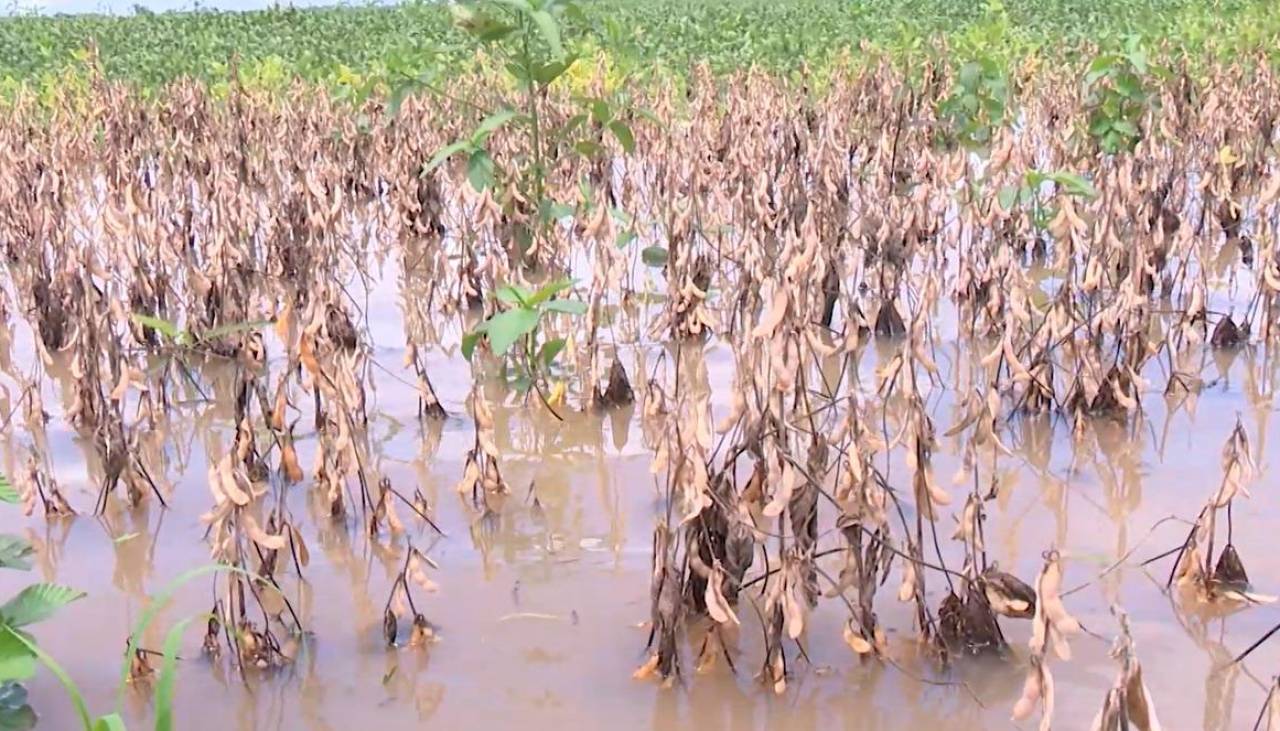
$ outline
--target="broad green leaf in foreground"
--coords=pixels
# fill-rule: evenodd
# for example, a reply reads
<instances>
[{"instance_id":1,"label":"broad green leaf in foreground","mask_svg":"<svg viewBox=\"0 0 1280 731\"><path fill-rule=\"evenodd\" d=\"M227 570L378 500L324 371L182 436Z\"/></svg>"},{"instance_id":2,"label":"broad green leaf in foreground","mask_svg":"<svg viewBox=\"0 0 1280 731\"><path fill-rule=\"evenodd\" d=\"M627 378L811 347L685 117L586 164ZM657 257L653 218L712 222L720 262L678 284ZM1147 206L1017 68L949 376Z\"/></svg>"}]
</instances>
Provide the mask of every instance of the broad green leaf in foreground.
<instances>
[{"instance_id":1,"label":"broad green leaf in foreground","mask_svg":"<svg viewBox=\"0 0 1280 731\"><path fill-rule=\"evenodd\" d=\"M36 658L18 638L9 631L0 629L0 682L24 680L32 676L36 668Z\"/></svg>"},{"instance_id":2,"label":"broad green leaf in foreground","mask_svg":"<svg viewBox=\"0 0 1280 731\"><path fill-rule=\"evenodd\" d=\"M0 621L11 628L20 628L47 619L63 606L84 596L84 592L54 584L41 583L29 586L0 607Z\"/></svg>"}]
</instances>

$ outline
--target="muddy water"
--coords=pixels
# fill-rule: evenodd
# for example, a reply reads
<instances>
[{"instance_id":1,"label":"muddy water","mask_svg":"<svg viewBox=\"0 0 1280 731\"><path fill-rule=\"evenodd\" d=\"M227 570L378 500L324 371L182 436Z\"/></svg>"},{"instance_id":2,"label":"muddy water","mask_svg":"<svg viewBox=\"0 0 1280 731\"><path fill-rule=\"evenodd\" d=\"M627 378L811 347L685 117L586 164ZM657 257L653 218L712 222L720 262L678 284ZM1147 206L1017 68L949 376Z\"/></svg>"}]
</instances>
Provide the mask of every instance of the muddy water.
<instances>
[{"instance_id":1,"label":"muddy water","mask_svg":"<svg viewBox=\"0 0 1280 731\"><path fill-rule=\"evenodd\" d=\"M303 484L290 489L288 500L313 556L303 582L281 580L310 633L293 667L270 675L240 676L200 655L198 628L184 641L175 710L181 729L625 728L936 729L1010 728L1009 712L1021 689L1029 622L1002 620L1016 657L1011 662L967 661L944 673L915 654L911 613L887 591L876 599L882 625L889 628L892 664L860 662L840 639L845 612L837 600L821 601L804 638L809 660L796 659L788 691L779 697L754 679L763 653L758 620L746 604L734 650L736 673L723 662L667 690L629 677L644 658L652 526L664 509L635 415L570 416L566 422L510 405L495 410L504 472L514 491L499 517L480 522L453 490L473 435L463 404L471 376L456 349L433 351L428 366L450 419L426 434L417 423L415 393L401 378L402 321L393 285L371 291L367 322L379 373L369 435L379 471L404 490L423 489L445 538L414 522L404 537L369 540L358 524L335 524L313 509ZM1263 702L1269 677L1280 669L1280 642L1257 651L1242 668L1223 671L1222 664L1280 620L1275 608L1257 607L1225 617L1188 616L1162 592L1168 560L1141 569L1137 563L1181 542L1188 527L1166 516L1192 517L1220 479L1219 449L1239 414L1248 429L1262 473L1250 499L1236 505L1234 541L1259 592L1280 594L1280 558L1272 549L1280 515L1269 455L1276 408L1255 397L1276 385L1263 351L1205 357L1206 388L1194 404L1172 405L1153 392L1136 427L1097 421L1076 443L1067 424L1048 418L1015 421L1002 434L1017 456L999 461L999 499L991 505L986 539L991 557L1030 581L1046 548L1057 546L1067 559L1066 587L1087 582L1132 550L1132 559L1066 599L1088 631L1110 638L1116 626L1107 609L1116 601L1129 612L1147 681L1166 728L1249 728ZM132 625L167 581L209 560L199 516L209 507L206 452L222 453L231 440L230 374L213 364L199 372L207 400L194 390L148 443L164 451L171 509L113 510L60 522L5 514L5 529L25 532L39 550L38 575L89 592L35 633L84 690L91 709L105 713L115 702L123 648ZM427 648L387 649L381 637L382 607L410 540L438 561L439 592L418 599L421 611L440 627L441 641ZM1083 635L1072 641L1073 661L1052 664L1057 687L1056 728L1087 728L1115 674L1107 640ZM91 510L98 466L57 415L59 383L50 379L45 386L53 472L82 513ZM682 362L704 374L718 412L726 410L734 363L726 347L714 344L682 347ZM159 650L167 627L212 606L211 582L206 576L181 588L143 644ZM73 729L76 717L53 678L44 672L29 685L45 729ZM149 686L126 688L122 706L132 725L150 727ZM935 388L927 403L940 432L957 420L952 391ZM943 481L959 466L960 441L942 437L934 466ZM19 324L11 346L17 364L29 359L31 333ZM632 373L665 346L623 351ZM867 385L882 353L870 347L858 363ZM0 573L0 595L7 595L32 577ZM300 427L299 447L304 467L310 464L313 442ZM941 365L961 361L960 345L942 347ZM931 604L937 605L945 585L932 575ZM16 469L17 452L5 443L5 470ZM838 535L827 534L819 548L837 545ZM1158 365L1147 375L1162 388ZM905 469L894 460L889 479Z\"/></svg>"}]
</instances>

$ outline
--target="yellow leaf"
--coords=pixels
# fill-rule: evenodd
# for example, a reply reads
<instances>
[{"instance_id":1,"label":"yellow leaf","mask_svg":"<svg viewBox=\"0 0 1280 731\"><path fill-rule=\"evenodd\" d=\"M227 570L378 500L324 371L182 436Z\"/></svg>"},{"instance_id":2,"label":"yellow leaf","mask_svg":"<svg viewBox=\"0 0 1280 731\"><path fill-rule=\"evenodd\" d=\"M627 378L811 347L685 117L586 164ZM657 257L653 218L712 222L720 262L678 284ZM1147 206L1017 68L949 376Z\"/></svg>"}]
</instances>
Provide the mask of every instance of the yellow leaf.
<instances>
[{"instance_id":1,"label":"yellow leaf","mask_svg":"<svg viewBox=\"0 0 1280 731\"><path fill-rule=\"evenodd\" d=\"M547 400L550 405L557 406L563 401L566 391L566 384L562 381L556 381L553 385Z\"/></svg>"}]
</instances>

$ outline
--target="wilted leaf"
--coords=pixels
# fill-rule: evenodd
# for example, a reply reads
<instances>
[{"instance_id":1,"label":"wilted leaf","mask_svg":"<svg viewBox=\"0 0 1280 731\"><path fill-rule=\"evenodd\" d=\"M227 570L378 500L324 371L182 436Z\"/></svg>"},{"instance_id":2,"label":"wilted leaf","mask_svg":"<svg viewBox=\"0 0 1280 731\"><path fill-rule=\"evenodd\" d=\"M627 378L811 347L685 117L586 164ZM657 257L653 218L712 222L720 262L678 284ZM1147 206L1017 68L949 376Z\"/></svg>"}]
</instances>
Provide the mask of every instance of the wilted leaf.
<instances>
[{"instance_id":1,"label":"wilted leaf","mask_svg":"<svg viewBox=\"0 0 1280 731\"><path fill-rule=\"evenodd\" d=\"M732 624L736 625L740 623L736 615L723 594L722 587L725 576L723 569L717 563L706 583L706 587L704 599L709 614L712 619L721 624Z\"/></svg>"},{"instance_id":2,"label":"wilted leaf","mask_svg":"<svg viewBox=\"0 0 1280 731\"><path fill-rule=\"evenodd\" d=\"M267 533L260 525L251 513L247 511L241 511L240 518L247 534L252 540L263 548L269 550L279 550L284 548L286 544L286 539L283 535Z\"/></svg>"},{"instance_id":3,"label":"wilted leaf","mask_svg":"<svg viewBox=\"0 0 1280 731\"><path fill-rule=\"evenodd\" d=\"M843 639L857 654L864 655L872 653L873 647L854 627L852 618L845 623L843 631Z\"/></svg>"}]
</instances>

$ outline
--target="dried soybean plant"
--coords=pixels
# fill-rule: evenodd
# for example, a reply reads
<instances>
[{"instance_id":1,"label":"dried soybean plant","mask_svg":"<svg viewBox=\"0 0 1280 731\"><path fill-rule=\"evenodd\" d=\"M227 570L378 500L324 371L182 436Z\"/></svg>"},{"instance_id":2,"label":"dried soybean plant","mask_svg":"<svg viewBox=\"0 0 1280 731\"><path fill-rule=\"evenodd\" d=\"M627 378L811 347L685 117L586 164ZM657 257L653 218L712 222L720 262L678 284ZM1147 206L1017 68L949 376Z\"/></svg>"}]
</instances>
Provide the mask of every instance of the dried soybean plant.
<instances>
[{"instance_id":1,"label":"dried soybean plant","mask_svg":"<svg viewBox=\"0 0 1280 731\"><path fill-rule=\"evenodd\" d=\"M1196 68L1160 52L1169 73L1136 76L1149 105L1134 113L1123 150L1089 132L1112 81L1081 85L1085 64L1042 69L1008 95L1019 122L992 120L985 148L964 148L944 100L964 88L947 63L930 63L912 80L886 59L831 69L821 91L755 69L721 77L697 66L683 88L638 85L628 93L662 123L634 127L634 145L624 145L581 109L584 96L605 97L606 73L546 86L533 102L548 128L581 127L592 144L570 153L567 140L540 141L539 188L557 204L530 249L513 245L539 211L519 185L475 186L468 166L424 162L483 123L474 103L495 98L493 68L459 76L450 96L406 99L391 119L377 96L352 104L300 80L276 91L180 80L147 97L92 70L86 89L46 97L18 94L0 125L0 263L8 277L3 312L38 355L30 373L0 368L21 398L27 468L17 478L29 506L53 516L70 513L74 496L50 477L47 421L60 418L92 447L99 510L169 502L168 460L190 459L150 441L171 411L219 423L218 402L233 404L230 450L207 438L213 556L258 576L220 579L211 649L222 632L242 665L280 665L303 622L281 598L309 559L285 493L305 489L312 521L369 538L408 534L405 510L435 528L423 492L398 489L379 469L377 347L365 301L396 276L405 356L425 442L452 404L465 404L476 430L458 486L479 524L494 520L511 490L502 470L500 405L486 397L478 368L469 392L455 393L433 368L460 366L457 340L493 309L500 286L586 275L587 316L550 322L563 353L556 406L616 409L635 399L665 510L654 532L650 656L639 673L675 680L689 639L703 668L720 656L739 666L738 632L758 623L764 646L760 678L781 693L814 638L810 615L825 603L846 610L841 639L868 662L892 660L882 587L896 571L897 597L910 606L914 639L941 662L1008 646L999 617L1032 619L1032 667L1023 714L1054 699L1047 655L1074 626L1059 601L1060 562L1051 552L1033 588L1000 567L987 538L1002 463L1017 459L1017 426L1062 417L1082 445L1101 421L1138 433L1155 390L1192 407L1208 360L1261 351L1244 365L1261 398L1272 393L1280 324L1280 169L1275 154L1280 79L1262 57ZM1224 478L1181 549L1173 577L1208 597L1257 601L1233 544L1232 504L1254 470L1240 426L1224 451ZM430 634L409 590L428 560L410 545L387 602L396 638L402 617ZM500 124L484 141L492 160L531 160L530 136ZM719 420L705 357L715 347L733 359L728 412ZM962 464L952 487L940 485L933 468L944 440L955 440ZM939 436L935 406L949 397L958 421ZM635 354L634 387L623 362Z\"/></svg>"},{"instance_id":2,"label":"dried soybean plant","mask_svg":"<svg viewBox=\"0 0 1280 731\"><path fill-rule=\"evenodd\" d=\"M1221 601L1246 604L1272 603L1276 598L1255 592L1233 541L1234 525L1231 506L1236 499L1249 496L1247 485L1256 471L1247 435L1242 424L1238 420L1222 449L1221 462L1223 474L1221 482L1199 513L1187 537L1177 551L1175 564L1165 587L1175 586L1192 600L1203 602ZM1218 538L1220 514L1225 517L1225 541L1220 550L1215 551L1215 542Z\"/></svg>"},{"instance_id":3,"label":"dried soybean plant","mask_svg":"<svg viewBox=\"0 0 1280 731\"><path fill-rule=\"evenodd\" d=\"M393 582L383 613L382 633L388 647L397 647L399 617L410 617L411 629L407 644L411 646L421 646L437 640L437 629L417 607L410 584L415 584L422 592L433 593L439 588L426 574L425 568L438 568L437 564L424 553L410 544L407 549L405 561Z\"/></svg>"},{"instance_id":4,"label":"dried soybean plant","mask_svg":"<svg viewBox=\"0 0 1280 731\"><path fill-rule=\"evenodd\" d=\"M1108 691L1102 707L1091 725L1092 731L1119 731L1123 729L1133 729L1137 731L1158 731L1162 728L1149 690L1143 678L1141 665L1138 660L1127 614L1121 608L1113 607L1112 612L1119 622L1121 631L1111 648L1111 656L1120 663L1120 671L1112 688Z\"/></svg>"}]
</instances>

